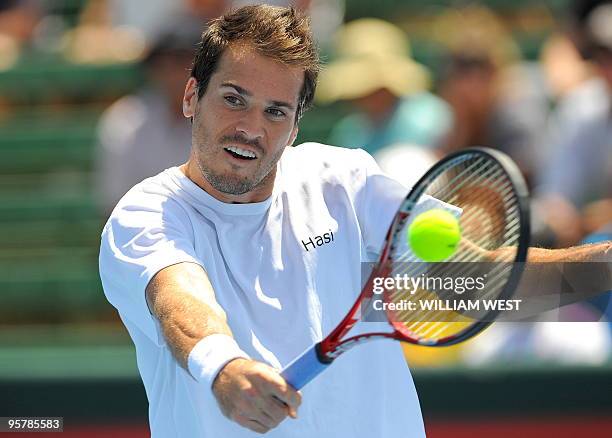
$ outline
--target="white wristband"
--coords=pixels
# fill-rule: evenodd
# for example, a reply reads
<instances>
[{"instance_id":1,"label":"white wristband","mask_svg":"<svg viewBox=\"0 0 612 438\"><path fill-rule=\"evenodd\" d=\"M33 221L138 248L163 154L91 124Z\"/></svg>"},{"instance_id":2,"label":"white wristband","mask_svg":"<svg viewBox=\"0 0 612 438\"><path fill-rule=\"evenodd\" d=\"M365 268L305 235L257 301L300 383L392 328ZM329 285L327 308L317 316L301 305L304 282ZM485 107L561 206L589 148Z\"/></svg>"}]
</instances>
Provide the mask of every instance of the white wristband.
<instances>
[{"instance_id":1,"label":"white wristband","mask_svg":"<svg viewBox=\"0 0 612 438\"><path fill-rule=\"evenodd\" d=\"M232 337L224 334L212 334L199 341L189 354L188 361L188 368L190 373L198 382L206 384L211 387L219 371L230 361L237 358L250 358L247 354L243 352Z\"/></svg>"}]
</instances>

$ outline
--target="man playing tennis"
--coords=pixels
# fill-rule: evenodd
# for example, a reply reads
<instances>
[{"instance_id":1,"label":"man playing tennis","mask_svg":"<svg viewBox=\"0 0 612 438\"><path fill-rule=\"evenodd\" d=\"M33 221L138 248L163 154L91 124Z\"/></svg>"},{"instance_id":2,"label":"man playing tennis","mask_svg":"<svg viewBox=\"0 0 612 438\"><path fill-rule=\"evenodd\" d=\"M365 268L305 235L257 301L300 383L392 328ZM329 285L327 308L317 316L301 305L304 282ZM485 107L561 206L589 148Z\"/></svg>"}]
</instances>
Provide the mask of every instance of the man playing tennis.
<instances>
[{"instance_id":1,"label":"man playing tennis","mask_svg":"<svg viewBox=\"0 0 612 438\"><path fill-rule=\"evenodd\" d=\"M121 199L103 230L100 255L100 271L106 297L117 309L136 346L138 366L149 400L149 417L152 437L248 437L270 431L270 437L421 437L425 435L417 396L398 344L379 341L348 352L300 394L283 379L278 371L334 327L355 299L361 287L360 262L375 260L391 219L407 190L381 173L372 158L364 152L313 144L290 147L297 135L299 118L312 102L319 64L307 21L291 9L247 5L212 22L202 39L183 98L183 114L193 120L192 150L187 164L169 169L135 186Z\"/></svg>"},{"instance_id":2,"label":"man playing tennis","mask_svg":"<svg viewBox=\"0 0 612 438\"><path fill-rule=\"evenodd\" d=\"M188 162L139 183L119 202L103 231L99 266L106 296L118 310L136 346L138 364L150 404L150 425L153 437L245 437L275 429L269 436L288 437L328 437L425 436L416 391L398 345L382 342L349 354L305 391L300 416L296 415L303 397L286 383L277 371L333 327L346 311L361 287L360 263L378 251L392 217L406 189L381 174L373 159L364 152L311 144L290 148L297 134L299 118L312 101L319 64L307 20L290 9L251 5L214 21L204 35L184 95L183 112L193 120L192 152ZM282 422L288 415L296 420Z\"/></svg>"}]
</instances>

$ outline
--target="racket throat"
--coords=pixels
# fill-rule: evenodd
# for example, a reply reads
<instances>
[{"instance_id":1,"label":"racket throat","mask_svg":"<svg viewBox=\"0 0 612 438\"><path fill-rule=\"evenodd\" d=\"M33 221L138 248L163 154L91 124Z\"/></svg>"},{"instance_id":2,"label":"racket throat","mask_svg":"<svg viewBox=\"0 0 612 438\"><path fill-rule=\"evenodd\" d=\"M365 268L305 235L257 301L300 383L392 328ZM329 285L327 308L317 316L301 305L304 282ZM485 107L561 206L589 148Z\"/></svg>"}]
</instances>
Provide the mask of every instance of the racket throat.
<instances>
[{"instance_id":1,"label":"racket throat","mask_svg":"<svg viewBox=\"0 0 612 438\"><path fill-rule=\"evenodd\" d=\"M326 364L330 364L336 358L330 356L324 352L323 343L326 341L322 341L324 342L317 343L315 347L315 351L318 359L321 363ZM333 352L333 349L329 350L327 351Z\"/></svg>"}]
</instances>

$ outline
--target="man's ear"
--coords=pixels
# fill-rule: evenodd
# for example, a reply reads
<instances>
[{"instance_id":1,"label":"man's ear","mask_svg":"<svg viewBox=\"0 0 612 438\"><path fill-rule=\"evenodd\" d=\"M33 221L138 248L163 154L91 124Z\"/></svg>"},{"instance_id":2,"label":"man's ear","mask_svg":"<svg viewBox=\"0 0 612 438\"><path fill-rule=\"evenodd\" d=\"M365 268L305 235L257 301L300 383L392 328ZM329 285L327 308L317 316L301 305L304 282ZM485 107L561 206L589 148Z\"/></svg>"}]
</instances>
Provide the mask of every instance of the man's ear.
<instances>
[{"instance_id":1,"label":"man's ear","mask_svg":"<svg viewBox=\"0 0 612 438\"><path fill-rule=\"evenodd\" d=\"M187 118L192 118L195 114L197 104L198 100L198 93L197 80L191 76L187 81L184 93L182 104L183 115Z\"/></svg>"},{"instance_id":2,"label":"man's ear","mask_svg":"<svg viewBox=\"0 0 612 438\"><path fill-rule=\"evenodd\" d=\"M299 131L299 128L297 123L295 123L288 142L287 146L293 146L293 144L296 138Z\"/></svg>"}]
</instances>

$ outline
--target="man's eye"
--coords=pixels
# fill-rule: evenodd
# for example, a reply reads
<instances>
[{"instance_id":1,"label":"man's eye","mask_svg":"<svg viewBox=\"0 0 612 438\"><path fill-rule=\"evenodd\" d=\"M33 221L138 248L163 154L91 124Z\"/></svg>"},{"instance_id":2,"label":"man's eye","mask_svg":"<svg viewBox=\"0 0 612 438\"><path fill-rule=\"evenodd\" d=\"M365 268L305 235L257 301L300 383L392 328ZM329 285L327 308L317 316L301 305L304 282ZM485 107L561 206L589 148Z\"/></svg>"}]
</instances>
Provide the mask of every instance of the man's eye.
<instances>
[{"instance_id":1,"label":"man's eye","mask_svg":"<svg viewBox=\"0 0 612 438\"><path fill-rule=\"evenodd\" d=\"M225 101L229 103L232 106L239 106L241 103L240 99L238 97L229 95L231 96L226 96L224 97Z\"/></svg>"},{"instance_id":2,"label":"man's eye","mask_svg":"<svg viewBox=\"0 0 612 438\"><path fill-rule=\"evenodd\" d=\"M277 118L281 118L285 116L285 113L282 111L278 109L274 108L271 108L266 111L274 117Z\"/></svg>"}]
</instances>

